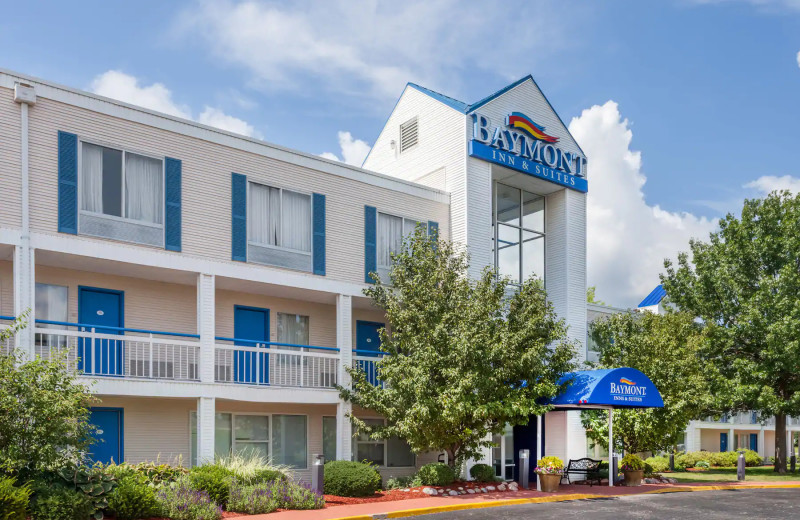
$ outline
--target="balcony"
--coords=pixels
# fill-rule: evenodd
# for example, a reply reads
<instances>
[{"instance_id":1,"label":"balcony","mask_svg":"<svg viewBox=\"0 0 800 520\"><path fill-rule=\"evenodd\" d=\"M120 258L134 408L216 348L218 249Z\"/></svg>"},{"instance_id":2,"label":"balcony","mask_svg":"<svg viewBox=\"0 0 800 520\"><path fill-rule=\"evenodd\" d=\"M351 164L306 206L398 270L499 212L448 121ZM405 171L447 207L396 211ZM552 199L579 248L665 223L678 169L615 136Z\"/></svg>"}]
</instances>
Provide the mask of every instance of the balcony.
<instances>
[{"instance_id":1,"label":"balcony","mask_svg":"<svg viewBox=\"0 0 800 520\"><path fill-rule=\"evenodd\" d=\"M266 386L300 387L305 388L334 388L338 380L339 358L339 348L319 347L271 342L261 342L218 337L215 347L215 381L222 383L233 383Z\"/></svg>"},{"instance_id":2,"label":"balcony","mask_svg":"<svg viewBox=\"0 0 800 520\"><path fill-rule=\"evenodd\" d=\"M379 377L377 363L385 354L381 352L358 350L353 349L353 367L358 368L364 371L369 382L374 385L384 387L384 382Z\"/></svg>"},{"instance_id":3,"label":"balcony","mask_svg":"<svg viewBox=\"0 0 800 520\"><path fill-rule=\"evenodd\" d=\"M34 332L34 354L46 360L62 354L68 367L89 377L196 382L201 382L201 344L199 335L139 329L107 327L100 329L85 324L37 320ZM339 349L335 348L270 342L258 342L234 338L216 337L214 348L214 382L221 383L282 387L311 388L334 388L338 381ZM0 353L12 351L14 343L13 337L0 344ZM0 316L0 330L9 326L14 318Z\"/></svg>"}]
</instances>

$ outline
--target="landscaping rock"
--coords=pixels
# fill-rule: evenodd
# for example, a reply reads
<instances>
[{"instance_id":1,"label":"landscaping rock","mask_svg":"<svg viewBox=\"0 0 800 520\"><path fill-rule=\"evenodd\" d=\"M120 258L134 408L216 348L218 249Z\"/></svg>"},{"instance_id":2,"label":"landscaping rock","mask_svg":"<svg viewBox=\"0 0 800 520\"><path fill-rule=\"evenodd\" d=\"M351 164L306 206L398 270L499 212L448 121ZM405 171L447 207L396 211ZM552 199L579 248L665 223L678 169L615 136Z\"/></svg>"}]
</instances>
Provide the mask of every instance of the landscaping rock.
<instances>
[{"instance_id":1,"label":"landscaping rock","mask_svg":"<svg viewBox=\"0 0 800 520\"><path fill-rule=\"evenodd\" d=\"M454 490L451 490L447 493L451 496L457 496L459 494L458 492Z\"/></svg>"},{"instance_id":2,"label":"landscaping rock","mask_svg":"<svg viewBox=\"0 0 800 520\"><path fill-rule=\"evenodd\" d=\"M518 484L515 482L511 482L508 486L509 489L513 491L517 491L518 489Z\"/></svg>"},{"instance_id":3,"label":"landscaping rock","mask_svg":"<svg viewBox=\"0 0 800 520\"><path fill-rule=\"evenodd\" d=\"M467 492L462 490L458 492L460 496L461 495L467 494L465 493Z\"/></svg>"},{"instance_id":4,"label":"landscaping rock","mask_svg":"<svg viewBox=\"0 0 800 520\"><path fill-rule=\"evenodd\" d=\"M489 491L494 491L497 489L493 486L488 486L485 488Z\"/></svg>"},{"instance_id":5,"label":"landscaping rock","mask_svg":"<svg viewBox=\"0 0 800 520\"><path fill-rule=\"evenodd\" d=\"M467 489L467 493L470 494L474 494L475 492L475 490L471 488L469 489Z\"/></svg>"},{"instance_id":6,"label":"landscaping rock","mask_svg":"<svg viewBox=\"0 0 800 520\"><path fill-rule=\"evenodd\" d=\"M487 491L487 489L485 488L480 488L480 490L482 493L486 493Z\"/></svg>"},{"instance_id":7,"label":"landscaping rock","mask_svg":"<svg viewBox=\"0 0 800 520\"><path fill-rule=\"evenodd\" d=\"M432 496L436 496L438 493L436 489L428 487L426 487L422 489L422 492L428 495Z\"/></svg>"},{"instance_id":8,"label":"landscaping rock","mask_svg":"<svg viewBox=\"0 0 800 520\"><path fill-rule=\"evenodd\" d=\"M408 488L406 488L401 491L405 492L409 492L411 490Z\"/></svg>"},{"instance_id":9,"label":"landscaping rock","mask_svg":"<svg viewBox=\"0 0 800 520\"><path fill-rule=\"evenodd\" d=\"M498 487L498 490L501 491L505 491L507 488L508 487L504 484L500 484Z\"/></svg>"}]
</instances>

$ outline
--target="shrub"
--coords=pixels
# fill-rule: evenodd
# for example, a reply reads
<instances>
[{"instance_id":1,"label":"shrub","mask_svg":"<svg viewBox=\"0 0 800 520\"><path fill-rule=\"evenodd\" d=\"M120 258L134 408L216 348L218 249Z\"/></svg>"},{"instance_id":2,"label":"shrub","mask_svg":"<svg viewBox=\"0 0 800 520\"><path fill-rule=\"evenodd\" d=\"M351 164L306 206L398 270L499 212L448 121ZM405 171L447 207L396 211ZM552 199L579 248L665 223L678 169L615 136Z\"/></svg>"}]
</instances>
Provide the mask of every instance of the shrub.
<instances>
[{"instance_id":1,"label":"shrub","mask_svg":"<svg viewBox=\"0 0 800 520\"><path fill-rule=\"evenodd\" d=\"M749 450L745 450L745 465L748 467L761 466L763 463L763 458L755 451L747 449Z\"/></svg>"},{"instance_id":2,"label":"shrub","mask_svg":"<svg viewBox=\"0 0 800 520\"><path fill-rule=\"evenodd\" d=\"M651 477L656 473L652 465L651 465L645 461L643 461L643 468L644 474L643 472L644 477Z\"/></svg>"},{"instance_id":3,"label":"shrub","mask_svg":"<svg viewBox=\"0 0 800 520\"><path fill-rule=\"evenodd\" d=\"M37 495L32 503L31 516L33 520L86 520L95 513L95 508L88 496L81 492L60 485L42 489Z\"/></svg>"},{"instance_id":4,"label":"shrub","mask_svg":"<svg viewBox=\"0 0 800 520\"><path fill-rule=\"evenodd\" d=\"M644 470L644 463L638 455L634 454L628 454L623 457L621 461L620 468L623 471L633 471Z\"/></svg>"},{"instance_id":5,"label":"shrub","mask_svg":"<svg viewBox=\"0 0 800 520\"><path fill-rule=\"evenodd\" d=\"M708 462L710 466L727 467L735 466L737 463L738 453L734 452L712 452L706 454L704 461ZM695 466L697 468L700 461L696 461Z\"/></svg>"},{"instance_id":6,"label":"shrub","mask_svg":"<svg viewBox=\"0 0 800 520\"><path fill-rule=\"evenodd\" d=\"M204 492L217 504L224 507L227 503L231 484L234 477L232 470L215 464L209 464L192 468L188 475L188 481L193 489Z\"/></svg>"},{"instance_id":7,"label":"shrub","mask_svg":"<svg viewBox=\"0 0 800 520\"><path fill-rule=\"evenodd\" d=\"M154 462L144 462L136 464L123 463L119 464L108 464L103 468L106 473L113 476L118 480L120 480L128 476L135 476L144 482L157 486L163 483L168 483L175 482L188 473L188 469L179 465L173 466L173 465Z\"/></svg>"},{"instance_id":8,"label":"shrub","mask_svg":"<svg viewBox=\"0 0 800 520\"><path fill-rule=\"evenodd\" d=\"M476 464L470 468L470 476L475 480L479 482L492 482L496 479L494 467L486 464Z\"/></svg>"},{"instance_id":9,"label":"shrub","mask_svg":"<svg viewBox=\"0 0 800 520\"><path fill-rule=\"evenodd\" d=\"M325 464L324 473L324 492L331 495L353 497L368 496L373 494L380 488L381 478L376 468L370 464L351 461L330 461Z\"/></svg>"},{"instance_id":10,"label":"shrub","mask_svg":"<svg viewBox=\"0 0 800 520\"><path fill-rule=\"evenodd\" d=\"M555 456L545 456L537 461L537 466L534 471L538 474L562 474L564 467L563 460Z\"/></svg>"},{"instance_id":11,"label":"shrub","mask_svg":"<svg viewBox=\"0 0 800 520\"><path fill-rule=\"evenodd\" d=\"M247 477L236 475L235 478L240 481L249 484L259 484L277 481L285 481L289 479L286 474L279 470L267 468L262 468L253 472L251 476Z\"/></svg>"},{"instance_id":12,"label":"shrub","mask_svg":"<svg viewBox=\"0 0 800 520\"><path fill-rule=\"evenodd\" d=\"M650 457L644 460L645 465L649 465L653 473L659 473L669 471L669 459L666 457Z\"/></svg>"},{"instance_id":13,"label":"shrub","mask_svg":"<svg viewBox=\"0 0 800 520\"><path fill-rule=\"evenodd\" d=\"M441 486L448 485L455 481L455 472L449 465L439 462L427 464L421 467L418 474L422 485L431 486Z\"/></svg>"},{"instance_id":14,"label":"shrub","mask_svg":"<svg viewBox=\"0 0 800 520\"><path fill-rule=\"evenodd\" d=\"M274 511L279 508L279 503L273 492L274 486L269 483L264 484L246 485L238 482L231 485L227 508L227 511L253 515L254 514L266 514Z\"/></svg>"},{"instance_id":15,"label":"shrub","mask_svg":"<svg viewBox=\"0 0 800 520\"><path fill-rule=\"evenodd\" d=\"M324 497L318 493L312 490L303 483L297 483L289 481L277 481L273 484L277 489L281 489L282 498L280 507L287 509L303 510L316 509L320 509L324 507L325 503Z\"/></svg>"},{"instance_id":16,"label":"shrub","mask_svg":"<svg viewBox=\"0 0 800 520\"><path fill-rule=\"evenodd\" d=\"M220 520L222 516L222 509L203 491L199 491L192 488L187 477L169 485L162 486L155 495L157 499L163 515L172 520Z\"/></svg>"},{"instance_id":17,"label":"shrub","mask_svg":"<svg viewBox=\"0 0 800 520\"><path fill-rule=\"evenodd\" d=\"M415 476L407 476L403 477L394 477L388 479L385 485L386 489L400 489L413 487L415 486L414 482Z\"/></svg>"},{"instance_id":18,"label":"shrub","mask_svg":"<svg viewBox=\"0 0 800 520\"><path fill-rule=\"evenodd\" d=\"M711 465L708 461L704 460L700 460L695 464L695 468L698 469L708 469L712 466Z\"/></svg>"},{"instance_id":19,"label":"shrub","mask_svg":"<svg viewBox=\"0 0 800 520\"><path fill-rule=\"evenodd\" d=\"M687 452L676 456L676 465L679 463L681 467L686 468L693 468L698 461L703 460L707 460L709 456L709 452L704 452L701 451L697 452Z\"/></svg>"},{"instance_id":20,"label":"shrub","mask_svg":"<svg viewBox=\"0 0 800 520\"><path fill-rule=\"evenodd\" d=\"M261 482L265 482L279 478L285 479L291 474L291 470L286 466L282 466L270 464L268 460L253 451L246 454L234 454L224 457L218 457L215 461L215 465L223 468L229 470L234 477L238 480L252 484Z\"/></svg>"},{"instance_id":21,"label":"shrub","mask_svg":"<svg viewBox=\"0 0 800 520\"><path fill-rule=\"evenodd\" d=\"M97 464L93 466L65 467L58 470L58 475L72 487L85 495L92 505L93 509L93 517L97 520L103 519L103 512L108 506L108 497L117 485L116 479L113 475L106 473L102 465Z\"/></svg>"},{"instance_id":22,"label":"shrub","mask_svg":"<svg viewBox=\"0 0 800 520\"><path fill-rule=\"evenodd\" d=\"M12 478L0 478L0 520L25 520L30 498L32 492L29 486L25 485L18 487L15 486L16 481Z\"/></svg>"},{"instance_id":23,"label":"shrub","mask_svg":"<svg viewBox=\"0 0 800 520\"><path fill-rule=\"evenodd\" d=\"M156 517L160 515L160 508L154 490L141 475L131 474L121 479L116 489L110 494L108 502L109 509L119 520L135 520Z\"/></svg>"}]
</instances>

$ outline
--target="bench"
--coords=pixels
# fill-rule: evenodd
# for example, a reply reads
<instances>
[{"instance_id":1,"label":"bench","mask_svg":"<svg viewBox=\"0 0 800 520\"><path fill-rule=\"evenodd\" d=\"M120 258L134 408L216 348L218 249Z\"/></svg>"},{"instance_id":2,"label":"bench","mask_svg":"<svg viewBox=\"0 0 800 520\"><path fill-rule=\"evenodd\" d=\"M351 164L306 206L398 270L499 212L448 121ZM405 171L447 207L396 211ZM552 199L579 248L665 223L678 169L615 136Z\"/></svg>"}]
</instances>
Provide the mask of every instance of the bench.
<instances>
[{"instance_id":1,"label":"bench","mask_svg":"<svg viewBox=\"0 0 800 520\"><path fill-rule=\"evenodd\" d=\"M566 468L562 476L562 481L565 477L570 485L572 483L569 475L575 475L583 478L576 479L576 482L588 482L591 486L595 482L601 484L602 480L600 473L600 465L602 461L588 458L583 458L579 459L570 459Z\"/></svg>"}]
</instances>

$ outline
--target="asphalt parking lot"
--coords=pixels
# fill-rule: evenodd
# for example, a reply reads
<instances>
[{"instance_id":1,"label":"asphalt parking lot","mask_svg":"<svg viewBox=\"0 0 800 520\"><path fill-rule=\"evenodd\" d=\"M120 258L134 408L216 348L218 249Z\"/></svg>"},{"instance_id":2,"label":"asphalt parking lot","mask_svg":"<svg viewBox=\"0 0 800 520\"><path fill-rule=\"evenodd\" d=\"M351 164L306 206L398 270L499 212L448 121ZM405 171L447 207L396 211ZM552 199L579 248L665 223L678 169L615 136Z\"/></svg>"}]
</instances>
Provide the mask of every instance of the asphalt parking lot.
<instances>
[{"instance_id":1,"label":"asphalt parking lot","mask_svg":"<svg viewBox=\"0 0 800 520\"><path fill-rule=\"evenodd\" d=\"M751 519L800 519L800 489L751 489L749 490L691 492L625 496L602 499L573 501L556 503L528 504L442 513L425 516L433 520L509 520L541 518L607 520L632 519L686 520L700 519L705 520L744 518Z\"/></svg>"}]
</instances>

